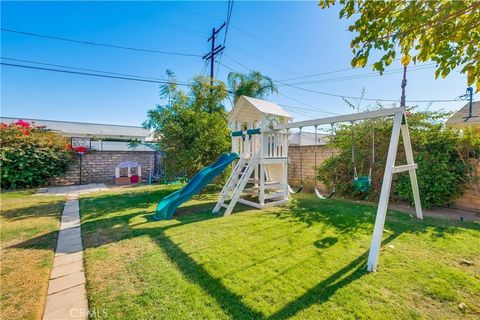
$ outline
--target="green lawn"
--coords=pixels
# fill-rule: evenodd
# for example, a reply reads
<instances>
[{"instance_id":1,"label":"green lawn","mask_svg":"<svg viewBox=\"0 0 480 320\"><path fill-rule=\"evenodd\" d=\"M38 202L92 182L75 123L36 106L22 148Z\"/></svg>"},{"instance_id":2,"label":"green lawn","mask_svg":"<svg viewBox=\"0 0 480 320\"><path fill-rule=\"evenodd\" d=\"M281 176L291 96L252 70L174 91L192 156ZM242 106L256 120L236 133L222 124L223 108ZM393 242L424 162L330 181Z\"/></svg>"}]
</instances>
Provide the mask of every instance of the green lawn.
<instances>
[{"instance_id":1,"label":"green lawn","mask_svg":"<svg viewBox=\"0 0 480 320\"><path fill-rule=\"evenodd\" d=\"M43 314L44 306L53 260L58 229L60 224L60 215L65 201L65 197L34 197L32 190L22 192L14 192L2 193L0 197L1 203L0 231L1 241L1 253L0 257L1 271L1 314L0 319L41 319Z\"/></svg>"},{"instance_id":2,"label":"green lawn","mask_svg":"<svg viewBox=\"0 0 480 320\"><path fill-rule=\"evenodd\" d=\"M88 296L90 307L98 311L98 318L119 319L159 318L164 319L256 319L260 318L279 319L409 319L413 318L446 319L478 319L480 315L480 225L472 223L427 218L423 222L402 213L389 212L377 273L367 273L365 268L376 208L336 200L320 201L310 195L298 194L289 206L260 211L238 206L235 214L228 218L216 217L210 213L216 199L216 193L198 196L184 205L174 221L151 221L156 202L168 192L159 187L143 187L135 189L83 196L81 200L82 230L84 237ZM474 265L462 264L462 259L471 261Z\"/></svg>"}]
</instances>

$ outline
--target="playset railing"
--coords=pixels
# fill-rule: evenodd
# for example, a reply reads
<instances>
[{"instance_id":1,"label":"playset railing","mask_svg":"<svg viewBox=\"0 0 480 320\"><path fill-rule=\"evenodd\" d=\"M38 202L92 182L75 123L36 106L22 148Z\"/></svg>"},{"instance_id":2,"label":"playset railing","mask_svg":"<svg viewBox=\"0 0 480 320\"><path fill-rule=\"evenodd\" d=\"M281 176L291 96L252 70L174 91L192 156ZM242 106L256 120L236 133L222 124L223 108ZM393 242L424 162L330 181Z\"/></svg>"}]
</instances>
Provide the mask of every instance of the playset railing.
<instances>
[{"instance_id":1,"label":"playset railing","mask_svg":"<svg viewBox=\"0 0 480 320\"><path fill-rule=\"evenodd\" d=\"M286 158L288 155L288 134L282 131L267 131L261 132L260 129L251 129L249 130L232 132L232 152L235 152L241 155L244 154L248 157L260 151L261 153L261 158Z\"/></svg>"}]
</instances>

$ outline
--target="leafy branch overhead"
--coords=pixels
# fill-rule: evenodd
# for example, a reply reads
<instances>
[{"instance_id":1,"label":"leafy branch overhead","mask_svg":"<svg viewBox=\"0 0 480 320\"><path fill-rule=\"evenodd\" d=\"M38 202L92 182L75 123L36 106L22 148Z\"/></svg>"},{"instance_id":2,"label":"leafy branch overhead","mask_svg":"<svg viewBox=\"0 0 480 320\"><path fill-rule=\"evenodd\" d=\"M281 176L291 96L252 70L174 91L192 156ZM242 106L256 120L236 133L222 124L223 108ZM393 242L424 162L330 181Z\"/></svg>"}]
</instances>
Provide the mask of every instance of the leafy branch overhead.
<instances>
[{"instance_id":1,"label":"leafy branch overhead","mask_svg":"<svg viewBox=\"0 0 480 320\"><path fill-rule=\"evenodd\" d=\"M339 2L343 7L340 11L340 18L350 19L352 23L348 30L357 34L350 44L354 55L352 62L353 67L365 67L372 51L380 51L384 53L373 65L373 69L382 72L396 59L401 57L402 64L407 65L411 63L430 61L436 62L435 79L440 76L444 78L453 70L457 70L467 75L468 86L475 84L477 93L480 89L480 1L450 1L446 0L438 1L379 1L357 0L343 0ZM336 0L320 0L319 4L322 9L331 7L335 4Z\"/></svg>"}]
</instances>

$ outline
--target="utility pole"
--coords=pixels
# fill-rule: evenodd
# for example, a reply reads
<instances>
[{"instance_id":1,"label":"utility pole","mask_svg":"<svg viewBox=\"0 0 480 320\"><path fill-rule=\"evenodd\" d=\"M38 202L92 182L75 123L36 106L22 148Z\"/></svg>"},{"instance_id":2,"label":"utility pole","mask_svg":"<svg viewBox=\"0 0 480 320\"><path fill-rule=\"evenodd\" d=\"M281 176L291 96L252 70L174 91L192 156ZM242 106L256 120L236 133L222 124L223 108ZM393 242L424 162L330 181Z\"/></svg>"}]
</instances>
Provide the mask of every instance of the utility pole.
<instances>
[{"instance_id":1,"label":"utility pole","mask_svg":"<svg viewBox=\"0 0 480 320\"><path fill-rule=\"evenodd\" d=\"M215 40L217 35L226 25L226 23L223 23L220 28L216 29L217 28L213 28L211 37L206 41L211 41L211 51L206 54L201 58L205 60L210 60L210 72L211 84L213 84L214 78L214 69L215 55L216 55L221 52L225 49L225 45L221 45L215 46Z\"/></svg>"},{"instance_id":2,"label":"utility pole","mask_svg":"<svg viewBox=\"0 0 480 320\"><path fill-rule=\"evenodd\" d=\"M401 86L402 90L401 100L400 105L401 107L405 107L406 101L406 97L405 90L407 83L406 75L407 67L408 66L404 66L403 73L403 78Z\"/></svg>"}]
</instances>

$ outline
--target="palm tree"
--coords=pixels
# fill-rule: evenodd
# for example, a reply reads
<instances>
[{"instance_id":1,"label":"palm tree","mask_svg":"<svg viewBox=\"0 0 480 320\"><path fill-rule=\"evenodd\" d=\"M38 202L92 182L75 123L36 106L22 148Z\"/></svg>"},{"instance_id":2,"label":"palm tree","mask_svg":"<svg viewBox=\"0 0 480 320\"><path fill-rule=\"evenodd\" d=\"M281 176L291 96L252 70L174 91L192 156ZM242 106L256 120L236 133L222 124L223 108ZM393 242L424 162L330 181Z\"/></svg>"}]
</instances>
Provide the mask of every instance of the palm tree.
<instances>
[{"instance_id":1,"label":"palm tree","mask_svg":"<svg viewBox=\"0 0 480 320\"><path fill-rule=\"evenodd\" d=\"M270 77L262 75L259 71L252 71L248 74L233 72L229 73L228 78L228 83L233 94L234 102L236 102L239 97L243 95L255 98L264 99L270 94L274 93L278 93L278 89L274 82Z\"/></svg>"}]
</instances>

